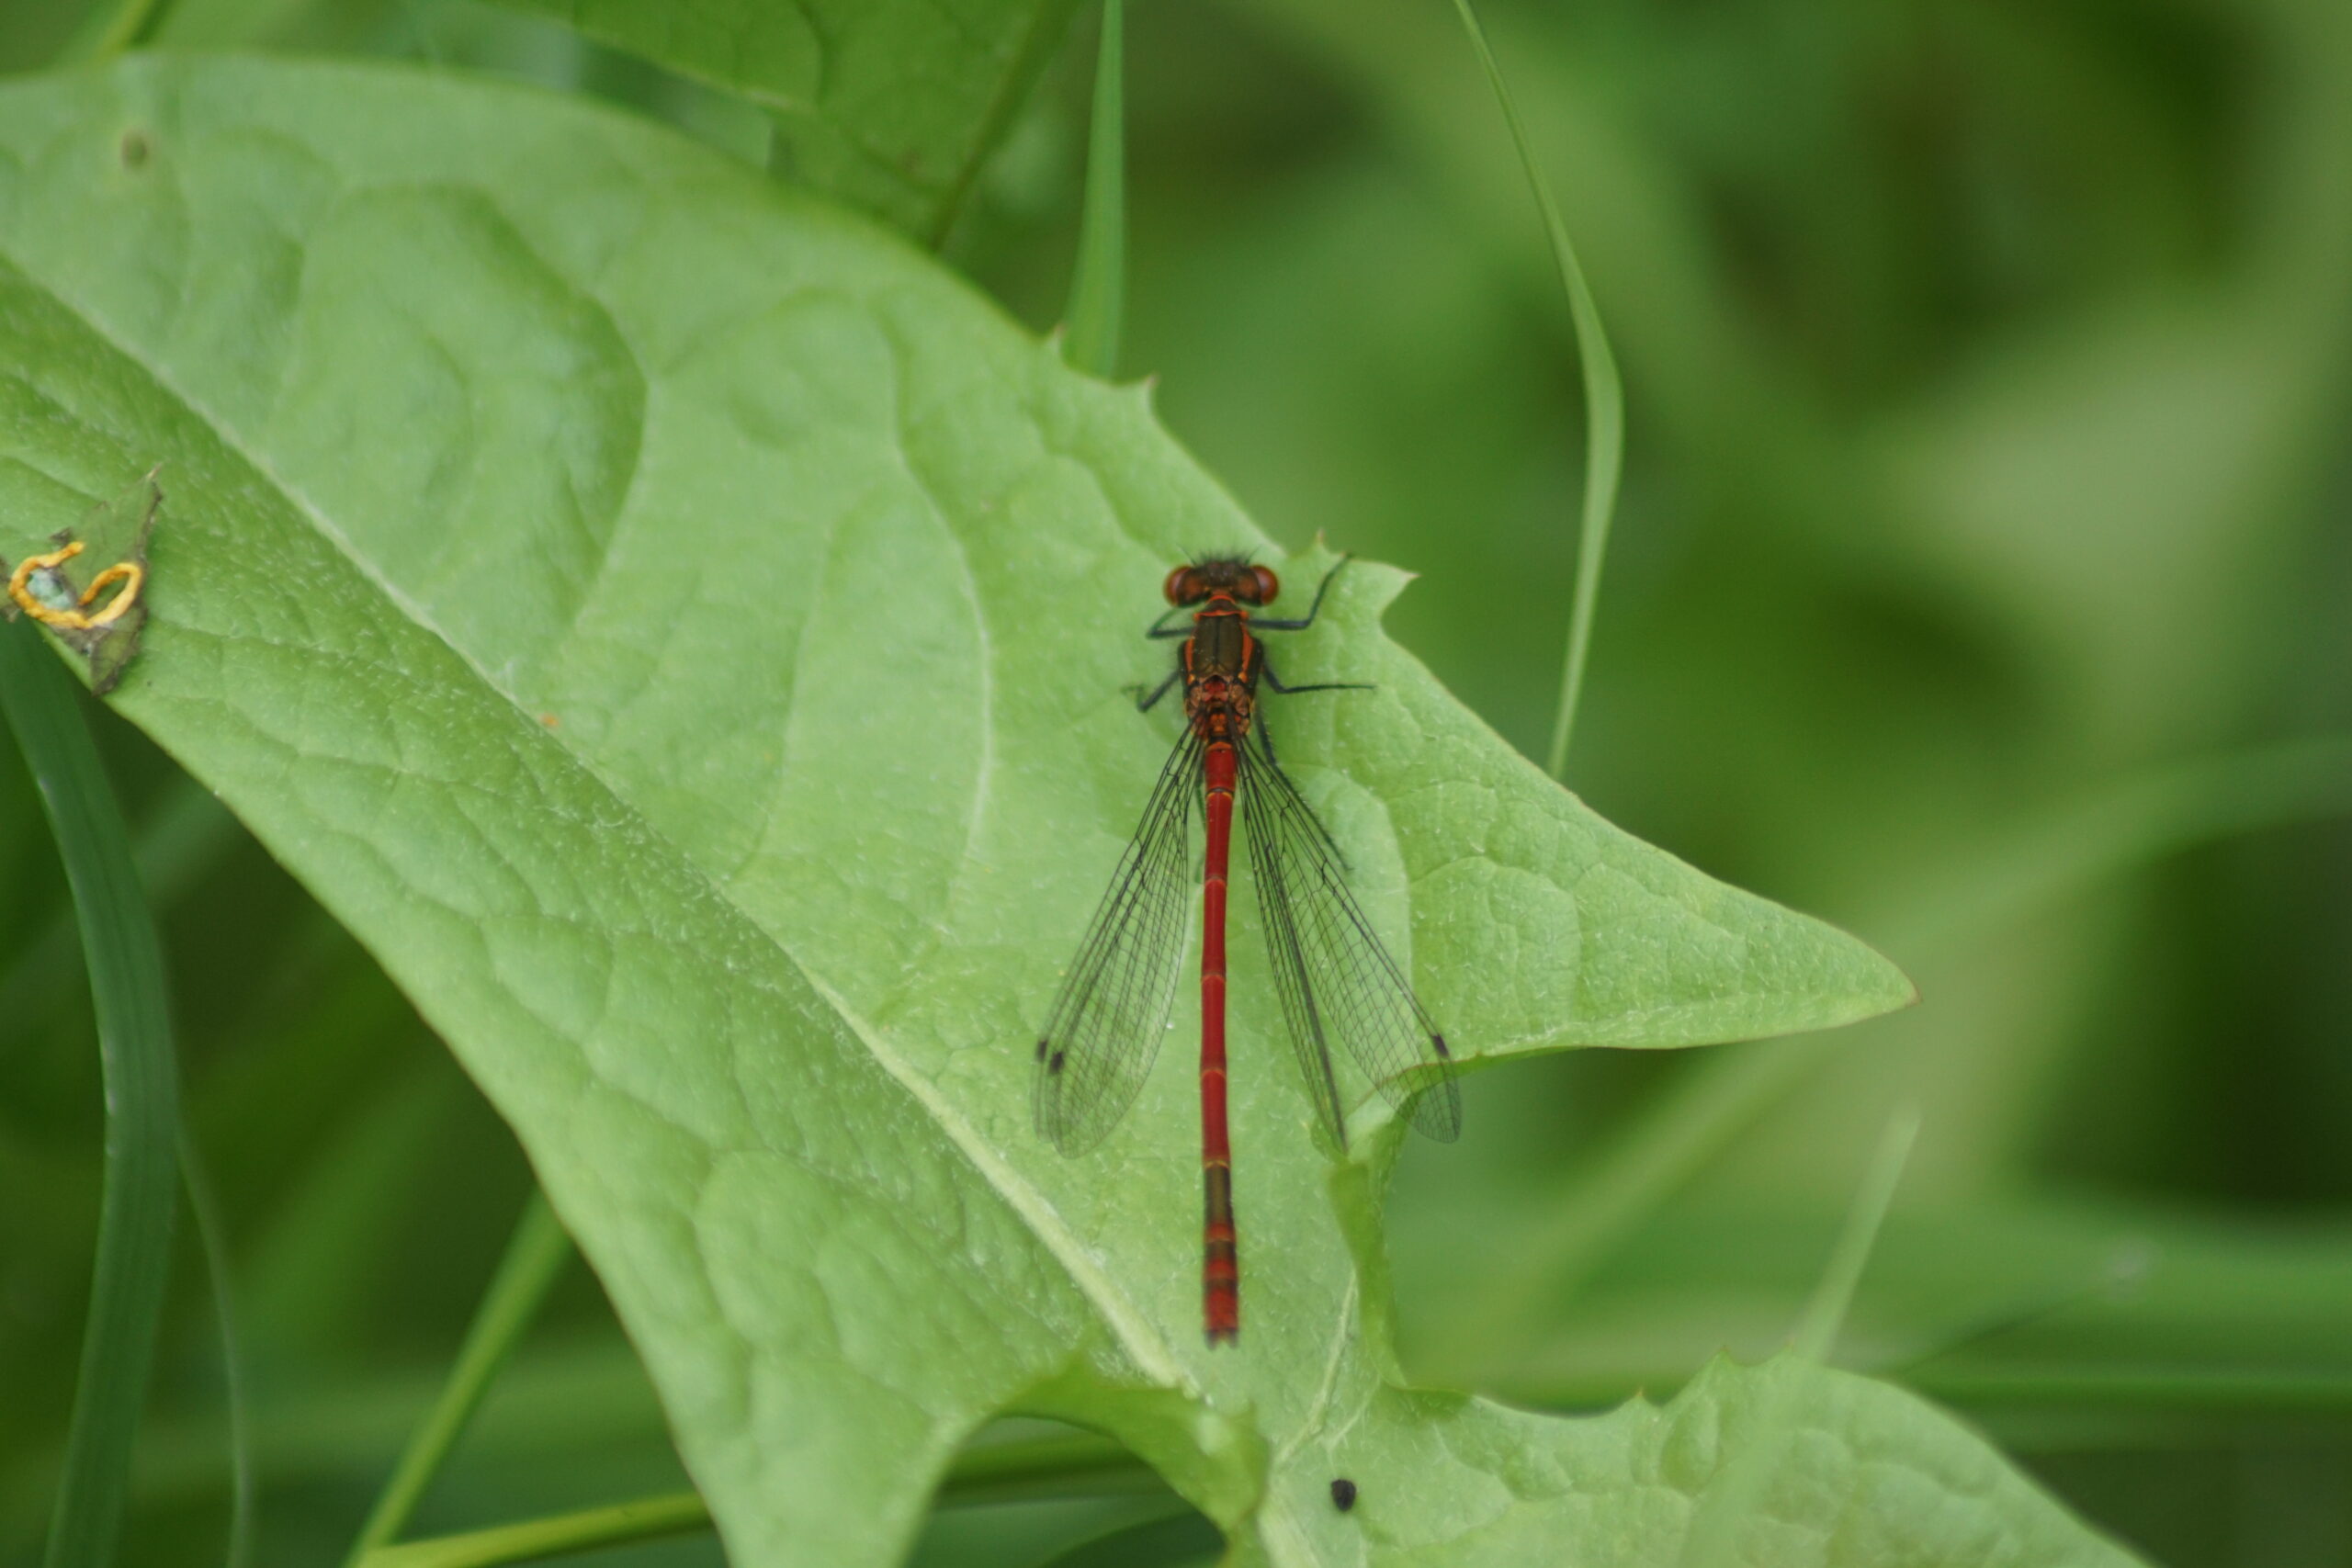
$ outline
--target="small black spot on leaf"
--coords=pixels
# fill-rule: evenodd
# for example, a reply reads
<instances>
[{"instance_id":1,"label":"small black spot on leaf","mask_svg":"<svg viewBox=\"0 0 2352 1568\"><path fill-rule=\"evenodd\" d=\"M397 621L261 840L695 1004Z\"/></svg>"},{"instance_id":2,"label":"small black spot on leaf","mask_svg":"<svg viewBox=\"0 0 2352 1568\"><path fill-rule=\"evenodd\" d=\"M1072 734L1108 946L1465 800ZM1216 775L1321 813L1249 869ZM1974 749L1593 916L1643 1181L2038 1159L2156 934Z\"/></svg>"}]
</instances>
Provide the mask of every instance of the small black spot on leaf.
<instances>
[{"instance_id":1,"label":"small black spot on leaf","mask_svg":"<svg viewBox=\"0 0 2352 1568\"><path fill-rule=\"evenodd\" d=\"M1330 1484L1330 1492L1333 1503L1340 1512L1351 1511L1357 1498L1357 1486L1353 1481L1344 1477L1333 1479Z\"/></svg>"}]
</instances>

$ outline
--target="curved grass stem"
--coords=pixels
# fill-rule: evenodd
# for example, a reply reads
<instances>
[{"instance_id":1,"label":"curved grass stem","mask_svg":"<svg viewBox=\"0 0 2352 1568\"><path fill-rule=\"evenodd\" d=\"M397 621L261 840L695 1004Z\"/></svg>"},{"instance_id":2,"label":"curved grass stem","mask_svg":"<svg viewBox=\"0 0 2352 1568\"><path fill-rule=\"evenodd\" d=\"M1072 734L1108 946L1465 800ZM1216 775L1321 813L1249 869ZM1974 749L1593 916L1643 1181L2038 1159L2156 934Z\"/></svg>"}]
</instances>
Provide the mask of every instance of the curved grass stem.
<instances>
[{"instance_id":1,"label":"curved grass stem","mask_svg":"<svg viewBox=\"0 0 2352 1568\"><path fill-rule=\"evenodd\" d=\"M197 1145L187 1127L182 1126L179 1143L183 1175L198 1246L208 1277L220 1348L230 1482L230 1515L223 1555L224 1568L246 1568L252 1560L257 1506L257 1490L250 1407L231 1274L226 1223Z\"/></svg>"},{"instance_id":2,"label":"curved grass stem","mask_svg":"<svg viewBox=\"0 0 2352 1568\"><path fill-rule=\"evenodd\" d=\"M707 1506L696 1493L680 1492L455 1535L377 1548L356 1561L354 1568L495 1568L570 1553L694 1532L711 1525ZM1078 1434L1012 1442L987 1443L965 1450L943 1481L936 1500L941 1506L1166 1491L1165 1482L1129 1451L1107 1438Z\"/></svg>"},{"instance_id":3,"label":"curved grass stem","mask_svg":"<svg viewBox=\"0 0 2352 1568\"><path fill-rule=\"evenodd\" d=\"M1891 1116L1855 1198L1829 1261L1792 1336L1795 1351L1814 1362L1826 1364L1847 1315L1865 1266L1878 1238L1895 1190L1919 1131L1921 1117L1917 1108L1905 1107Z\"/></svg>"},{"instance_id":4,"label":"curved grass stem","mask_svg":"<svg viewBox=\"0 0 2352 1568\"><path fill-rule=\"evenodd\" d=\"M1542 171L1529 132L1505 81L1470 0L1454 0L1455 7L1503 114L1541 215L1558 273L1569 301L1578 351L1587 419L1586 465L1579 533L1578 560L1562 684L1545 769L1555 778L1563 776L1585 676L1601 572L1622 473L1624 435L1624 408L1623 382L1592 293L1549 184Z\"/></svg>"},{"instance_id":5,"label":"curved grass stem","mask_svg":"<svg viewBox=\"0 0 2352 1568\"><path fill-rule=\"evenodd\" d=\"M1084 202L1078 254L1066 314L1065 358L1072 367L1106 380L1114 373L1124 310L1125 188L1124 185L1123 0L1105 0L1093 94Z\"/></svg>"},{"instance_id":6,"label":"curved grass stem","mask_svg":"<svg viewBox=\"0 0 2352 1568\"><path fill-rule=\"evenodd\" d=\"M533 1318L571 1250L570 1239L541 1192L534 1189L436 1402L415 1431L347 1557L348 1564L381 1560L381 1551L405 1527L414 1508ZM522 1557L489 1561L526 1561Z\"/></svg>"},{"instance_id":7,"label":"curved grass stem","mask_svg":"<svg viewBox=\"0 0 2352 1568\"><path fill-rule=\"evenodd\" d=\"M1759 1407L1742 1446L1704 1487L1679 1557L1682 1568L1713 1568L1740 1560L1739 1537L1763 1511L1761 1506L1770 1477L1785 1461L1795 1422L1790 1403L1790 1360L1826 1365L1918 1133L1920 1119L1917 1111L1906 1107L1891 1116L1851 1204L1830 1258L1792 1335L1791 1355L1772 1363Z\"/></svg>"},{"instance_id":8,"label":"curved grass stem","mask_svg":"<svg viewBox=\"0 0 2352 1568\"><path fill-rule=\"evenodd\" d=\"M364 1568L495 1568L625 1543L644 1541L706 1529L711 1525L707 1508L698 1494L688 1491L375 1550L364 1557Z\"/></svg>"},{"instance_id":9,"label":"curved grass stem","mask_svg":"<svg viewBox=\"0 0 2352 1568\"><path fill-rule=\"evenodd\" d=\"M152 39L170 7L171 0L117 0L95 7L60 54L60 64L96 64L105 62Z\"/></svg>"},{"instance_id":10,"label":"curved grass stem","mask_svg":"<svg viewBox=\"0 0 2352 1568\"><path fill-rule=\"evenodd\" d=\"M92 1291L62 1473L45 1558L46 1568L98 1568L113 1561L128 1493L131 1459L164 1302L178 1190L178 1082L158 935L133 863L130 835L70 681L29 623L0 626L0 705L40 790L73 896L92 991L107 1110L103 1187Z\"/></svg>"}]
</instances>

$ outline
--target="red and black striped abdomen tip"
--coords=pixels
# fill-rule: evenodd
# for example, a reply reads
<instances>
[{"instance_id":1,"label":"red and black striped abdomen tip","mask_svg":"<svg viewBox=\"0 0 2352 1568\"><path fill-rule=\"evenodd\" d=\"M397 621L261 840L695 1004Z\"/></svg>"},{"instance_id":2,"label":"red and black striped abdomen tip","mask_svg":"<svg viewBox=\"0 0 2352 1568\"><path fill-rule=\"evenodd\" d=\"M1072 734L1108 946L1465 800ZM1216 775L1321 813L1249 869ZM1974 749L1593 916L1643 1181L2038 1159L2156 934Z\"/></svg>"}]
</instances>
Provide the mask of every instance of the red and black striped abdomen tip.
<instances>
[{"instance_id":1,"label":"red and black striped abdomen tip","mask_svg":"<svg viewBox=\"0 0 2352 1568\"><path fill-rule=\"evenodd\" d=\"M1206 1340L1211 1347L1237 1342L1239 1324L1239 1301L1237 1233L1232 1214L1230 1169L1227 1165L1213 1162L1204 1168L1206 1222L1204 1228L1204 1297Z\"/></svg>"}]
</instances>

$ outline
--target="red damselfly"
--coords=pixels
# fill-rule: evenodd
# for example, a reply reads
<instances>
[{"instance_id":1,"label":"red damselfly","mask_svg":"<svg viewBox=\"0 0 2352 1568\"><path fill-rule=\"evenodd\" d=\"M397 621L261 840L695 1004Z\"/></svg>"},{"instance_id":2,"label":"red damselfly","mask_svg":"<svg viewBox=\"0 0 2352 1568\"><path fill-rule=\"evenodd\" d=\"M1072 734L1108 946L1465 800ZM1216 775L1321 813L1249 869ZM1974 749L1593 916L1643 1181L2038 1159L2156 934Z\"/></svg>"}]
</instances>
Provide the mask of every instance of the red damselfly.
<instances>
[{"instance_id":1,"label":"red damselfly","mask_svg":"<svg viewBox=\"0 0 2352 1568\"><path fill-rule=\"evenodd\" d=\"M1239 557L1210 557L1172 570L1163 586L1170 606L1147 635L1183 640L1173 673L1136 701L1147 712L1181 682L1186 723L1057 998L1035 1048L1035 1113L1038 1132L1067 1155L1094 1147L1136 1101L1169 1024L1184 949L1182 919L1190 896L1190 826L1197 799L1204 827L1200 1066L1205 1220L1204 1288L1209 1343L1233 1341L1239 1325L1238 1269L1227 1111L1226 927L1228 851L1238 795L1275 987L1307 1093L1327 1133L1345 1148L1345 1108L1329 1046L1336 1039L1416 1130L1445 1142L1458 1135L1461 1111L1447 1044L1349 889L1339 847L1277 761L1258 686L1283 694L1370 689L1352 682L1284 686L1268 661L1258 632L1307 630L1346 558L1326 574L1305 617L1252 618L1280 593L1276 573Z\"/></svg>"}]
</instances>

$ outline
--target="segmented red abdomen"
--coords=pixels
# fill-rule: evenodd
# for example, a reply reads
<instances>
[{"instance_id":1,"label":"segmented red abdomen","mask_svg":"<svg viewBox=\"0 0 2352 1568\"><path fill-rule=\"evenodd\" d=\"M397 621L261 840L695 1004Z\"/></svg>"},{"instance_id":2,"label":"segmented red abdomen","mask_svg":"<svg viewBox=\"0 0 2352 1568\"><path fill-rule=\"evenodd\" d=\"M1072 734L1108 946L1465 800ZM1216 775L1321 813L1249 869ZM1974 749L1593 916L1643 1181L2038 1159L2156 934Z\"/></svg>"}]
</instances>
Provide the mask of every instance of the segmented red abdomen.
<instances>
[{"instance_id":1,"label":"segmented red abdomen","mask_svg":"<svg viewBox=\"0 0 2352 1568\"><path fill-rule=\"evenodd\" d=\"M1238 1240L1233 1210L1227 1112L1226 1041L1226 950L1227 873L1238 759L1232 739L1216 739L1207 745L1203 762L1205 789L1205 861L1202 979L1201 1095L1204 1199L1204 1292L1206 1336L1211 1344L1238 1338L1239 1314Z\"/></svg>"}]
</instances>

